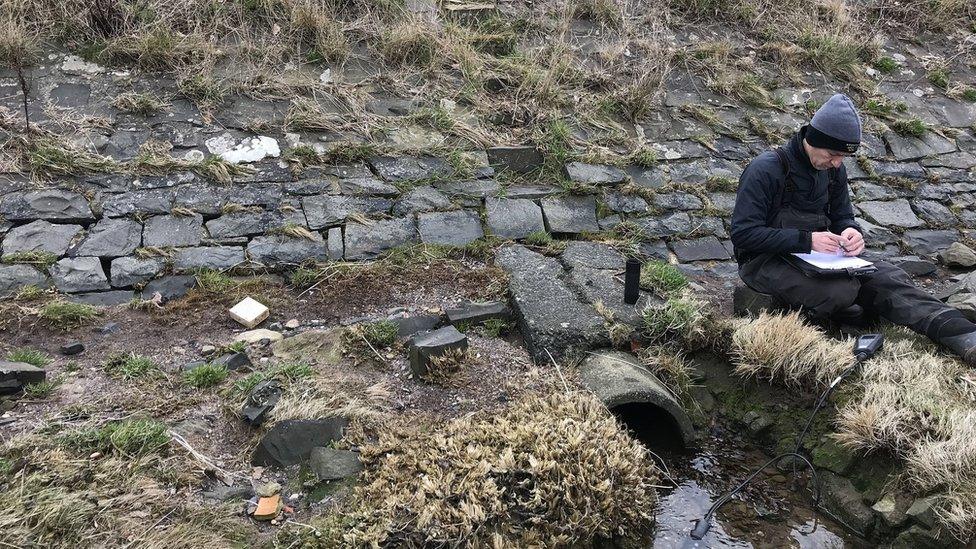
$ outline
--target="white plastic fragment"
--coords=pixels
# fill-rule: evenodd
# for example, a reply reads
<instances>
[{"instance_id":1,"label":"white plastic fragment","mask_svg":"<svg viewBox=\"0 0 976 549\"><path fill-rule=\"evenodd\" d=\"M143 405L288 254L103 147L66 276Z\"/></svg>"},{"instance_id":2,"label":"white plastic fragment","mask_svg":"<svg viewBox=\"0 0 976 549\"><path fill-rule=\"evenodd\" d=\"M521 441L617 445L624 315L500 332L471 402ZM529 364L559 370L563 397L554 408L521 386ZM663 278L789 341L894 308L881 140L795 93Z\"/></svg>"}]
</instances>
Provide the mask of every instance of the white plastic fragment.
<instances>
[{"instance_id":1,"label":"white plastic fragment","mask_svg":"<svg viewBox=\"0 0 976 549\"><path fill-rule=\"evenodd\" d=\"M250 297L246 297L229 310L230 316L237 322L250 329L255 327L266 319L267 319L270 313L269 308Z\"/></svg>"}]
</instances>

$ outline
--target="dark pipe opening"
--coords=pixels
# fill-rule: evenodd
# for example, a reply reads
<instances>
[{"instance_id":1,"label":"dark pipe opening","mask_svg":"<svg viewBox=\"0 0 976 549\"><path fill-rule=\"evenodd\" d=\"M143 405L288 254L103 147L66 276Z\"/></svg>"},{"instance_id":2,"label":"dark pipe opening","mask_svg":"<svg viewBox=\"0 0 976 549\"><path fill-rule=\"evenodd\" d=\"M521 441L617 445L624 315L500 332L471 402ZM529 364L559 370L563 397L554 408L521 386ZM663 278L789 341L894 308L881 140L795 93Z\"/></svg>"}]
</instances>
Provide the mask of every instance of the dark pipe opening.
<instances>
[{"instance_id":1,"label":"dark pipe opening","mask_svg":"<svg viewBox=\"0 0 976 549\"><path fill-rule=\"evenodd\" d=\"M680 452L685 448L680 428L674 418L663 409L655 405L647 403L634 402L615 406L610 410L617 419L626 425L632 436L649 449L657 453L668 454Z\"/></svg>"}]
</instances>

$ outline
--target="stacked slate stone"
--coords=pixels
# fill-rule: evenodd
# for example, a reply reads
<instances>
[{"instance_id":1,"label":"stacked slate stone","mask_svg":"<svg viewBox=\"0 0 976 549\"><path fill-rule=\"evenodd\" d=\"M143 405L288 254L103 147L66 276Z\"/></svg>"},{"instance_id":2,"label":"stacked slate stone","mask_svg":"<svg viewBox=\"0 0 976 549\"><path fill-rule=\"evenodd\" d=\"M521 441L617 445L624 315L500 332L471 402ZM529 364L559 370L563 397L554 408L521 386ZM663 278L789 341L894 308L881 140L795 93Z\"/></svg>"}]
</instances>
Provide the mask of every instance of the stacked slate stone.
<instances>
[{"instance_id":1,"label":"stacked slate stone","mask_svg":"<svg viewBox=\"0 0 976 549\"><path fill-rule=\"evenodd\" d=\"M363 162L308 167L298 176L279 160L278 140L320 149L351 137L327 132L257 136L253 128L283 128L289 101L260 101L239 95L227 100L207 119L164 78L153 84L158 95L175 97L161 114L123 114L110 101L129 86L125 78L96 65L54 54L51 64L32 69L32 121L44 124L44 102L112 121L110 128L91 132L87 139L97 152L125 162L135 158L143 144L156 139L171 144L174 158L198 158L208 153L253 166L254 172L222 185L189 171L150 176L97 174L36 181L16 174L0 174L2 227L0 294L8 296L26 285L48 286L97 304L121 303L140 293L177 295L193 282L187 274L200 268L227 269L238 266L287 267L310 261L373 259L392 247L421 242L461 246L488 235L519 241L542 230L569 238L609 230L625 220L635 223L645 238L640 249L644 256L677 260L691 274L713 273L730 280L735 276L728 229L736 182L749 159L774 145L771 135L784 137L806 122L805 104L824 100L832 90L786 89L773 91L782 100L781 111L733 104L684 75L669 81L664 106L637 123L638 133L659 158L654 166L612 166L573 161L563 167L570 186L504 183L498 172L528 173L543 165L543 155L534 147L492 147L481 154L470 178L455 178L451 162L431 156L374 156ZM935 271L934 255L965 236L959 231L976 227L974 165L976 105L936 93L903 91L924 72L907 58L900 73L878 83L879 91L907 106L905 116L917 117L931 128L919 137L906 137L889 130L885 120L868 117L861 160L847 164L855 201L872 253L891 257L918 276ZM379 116L400 116L415 108L409 101L378 97L368 107ZM57 261L48 267L25 260L25 252L47 252ZM760 120L770 132L758 138L750 120ZM14 112L17 98L12 94L0 102Z\"/></svg>"}]
</instances>

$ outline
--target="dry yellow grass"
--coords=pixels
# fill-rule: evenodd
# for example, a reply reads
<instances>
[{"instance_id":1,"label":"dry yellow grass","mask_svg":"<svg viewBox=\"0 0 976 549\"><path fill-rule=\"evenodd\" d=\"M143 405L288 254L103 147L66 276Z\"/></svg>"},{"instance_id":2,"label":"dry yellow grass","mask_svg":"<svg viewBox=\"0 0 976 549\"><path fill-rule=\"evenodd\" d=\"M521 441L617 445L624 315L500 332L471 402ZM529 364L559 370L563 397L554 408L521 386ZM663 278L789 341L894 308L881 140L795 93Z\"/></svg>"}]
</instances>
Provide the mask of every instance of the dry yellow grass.
<instances>
[{"instance_id":1,"label":"dry yellow grass","mask_svg":"<svg viewBox=\"0 0 976 549\"><path fill-rule=\"evenodd\" d=\"M921 337L910 335L903 329L888 329L884 350L864 364L859 379L847 381L853 395L839 409L835 420L837 431L832 435L844 445L867 452L884 450L902 459L904 482L918 495L934 494L936 516L964 541L976 533L976 373L957 360L942 353ZM763 314L758 319L740 324L733 336L736 371L741 374L797 385L824 384L852 360L850 343L830 340L817 330L804 324L796 314L780 315Z\"/></svg>"},{"instance_id":2,"label":"dry yellow grass","mask_svg":"<svg viewBox=\"0 0 976 549\"><path fill-rule=\"evenodd\" d=\"M529 394L501 413L483 413L459 418L426 432L383 432L378 443L363 449L367 483L357 491L358 523L346 534L346 541L355 545L372 544L402 547L463 546L525 547L582 545L596 536L637 535L651 524L658 470L643 447L629 436L597 399L588 394L559 392L548 395Z\"/></svg>"}]
</instances>

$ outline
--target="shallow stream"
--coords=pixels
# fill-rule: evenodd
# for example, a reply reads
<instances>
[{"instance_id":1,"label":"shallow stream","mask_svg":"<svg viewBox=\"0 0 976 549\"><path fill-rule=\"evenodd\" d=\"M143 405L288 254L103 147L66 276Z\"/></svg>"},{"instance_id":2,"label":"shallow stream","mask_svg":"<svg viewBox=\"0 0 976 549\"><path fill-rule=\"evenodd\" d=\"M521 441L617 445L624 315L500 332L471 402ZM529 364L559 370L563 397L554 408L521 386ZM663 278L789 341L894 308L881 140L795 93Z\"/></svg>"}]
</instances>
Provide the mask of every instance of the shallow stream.
<instances>
[{"instance_id":1,"label":"shallow stream","mask_svg":"<svg viewBox=\"0 0 976 549\"><path fill-rule=\"evenodd\" d=\"M849 534L838 524L815 510L812 493L806 488L807 473L799 473L800 482L795 482L791 470L782 472L771 466L719 511L706 537L701 540L693 540L689 534L696 520L702 517L713 502L748 476L750 472L768 460L769 456L737 434L715 426L709 433L702 432L696 447L686 450L662 448L659 456L671 479L662 480L659 500L655 512L656 522L653 547L657 549L686 548L771 548L830 549L870 547L871 545Z\"/></svg>"}]
</instances>

